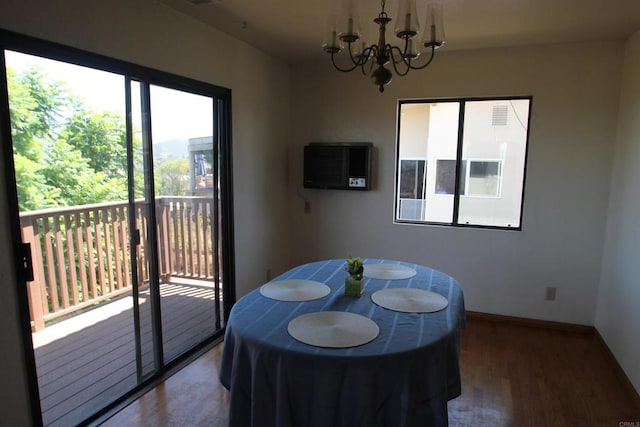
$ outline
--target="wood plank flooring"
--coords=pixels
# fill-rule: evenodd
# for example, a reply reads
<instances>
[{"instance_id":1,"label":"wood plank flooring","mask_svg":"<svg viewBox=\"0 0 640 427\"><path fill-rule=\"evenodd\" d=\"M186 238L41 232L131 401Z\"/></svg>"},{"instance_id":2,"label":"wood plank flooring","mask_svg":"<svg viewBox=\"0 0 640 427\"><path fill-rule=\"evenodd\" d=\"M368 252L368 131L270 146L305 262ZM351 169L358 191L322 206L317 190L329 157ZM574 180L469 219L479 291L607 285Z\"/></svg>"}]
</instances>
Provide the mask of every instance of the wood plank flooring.
<instances>
[{"instance_id":1,"label":"wood plank flooring","mask_svg":"<svg viewBox=\"0 0 640 427\"><path fill-rule=\"evenodd\" d=\"M98 308L60 322L41 331L33 334L40 397L44 424L48 426L67 426L76 424L137 385L134 326L131 296L124 296L116 301L104 304ZM163 333L164 357L168 361L215 332L215 290L202 280L200 283L165 283L160 286ZM140 294L142 362L145 375L153 370L153 359L150 308L148 289ZM105 315L95 315L101 311L105 311Z\"/></svg>"},{"instance_id":2,"label":"wood plank flooring","mask_svg":"<svg viewBox=\"0 0 640 427\"><path fill-rule=\"evenodd\" d=\"M463 391L461 396L449 402L449 420L452 427L491 427L508 426L521 427L608 426L617 427L626 422L640 424L640 407L636 396L626 387L595 334L536 327L469 317L462 335L461 360ZM220 344L105 422L102 426L226 426L228 422L229 393L219 384L218 379L222 344Z\"/></svg>"},{"instance_id":3,"label":"wood plank flooring","mask_svg":"<svg viewBox=\"0 0 640 427\"><path fill-rule=\"evenodd\" d=\"M595 334L567 331L470 318L463 334L461 350L461 368L463 383L463 394L449 403L449 418L451 426L550 426L617 426L624 421L640 421L640 408L610 362Z\"/></svg>"}]
</instances>

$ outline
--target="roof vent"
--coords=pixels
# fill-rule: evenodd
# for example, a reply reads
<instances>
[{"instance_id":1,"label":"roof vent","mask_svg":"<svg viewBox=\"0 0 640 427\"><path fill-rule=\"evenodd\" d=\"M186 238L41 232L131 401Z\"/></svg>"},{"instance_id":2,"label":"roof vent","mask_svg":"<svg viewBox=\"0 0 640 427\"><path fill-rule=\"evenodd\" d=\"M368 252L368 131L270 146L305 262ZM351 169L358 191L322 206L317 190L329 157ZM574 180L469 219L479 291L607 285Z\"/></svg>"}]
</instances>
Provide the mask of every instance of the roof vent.
<instances>
[{"instance_id":1,"label":"roof vent","mask_svg":"<svg viewBox=\"0 0 640 427\"><path fill-rule=\"evenodd\" d=\"M492 126L507 126L508 110L508 106L494 106L492 110Z\"/></svg>"}]
</instances>

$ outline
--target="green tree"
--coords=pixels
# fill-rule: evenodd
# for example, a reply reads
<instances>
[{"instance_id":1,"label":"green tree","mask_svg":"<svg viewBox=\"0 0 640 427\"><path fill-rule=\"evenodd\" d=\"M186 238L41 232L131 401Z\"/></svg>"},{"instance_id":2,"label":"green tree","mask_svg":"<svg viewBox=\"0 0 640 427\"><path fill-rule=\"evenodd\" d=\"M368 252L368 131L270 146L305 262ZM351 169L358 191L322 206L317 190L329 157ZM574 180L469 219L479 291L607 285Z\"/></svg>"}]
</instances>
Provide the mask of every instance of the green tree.
<instances>
[{"instance_id":1,"label":"green tree","mask_svg":"<svg viewBox=\"0 0 640 427\"><path fill-rule=\"evenodd\" d=\"M155 179L156 193L163 195L182 195L189 190L190 181L189 178L189 161L185 158L177 158L175 159L166 160L156 166L155 171Z\"/></svg>"},{"instance_id":2,"label":"green tree","mask_svg":"<svg viewBox=\"0 0 640 427\"><path fill-rule=\"evenodd\" d=\"M16 177L16 183L20 206L20 211L28 211L59 206L58 202L61 196L59 187L49 185L42 171L43 167L38 163L20 154L14 154L14 161Z\"/></svg>"},{"instance_id":3,"label":"green tree","mask_svg":"<svg viewBox=\"0 0 640 427\"><path fill-rule=\"evenodd\" d=\"M73 114L65 124L60 137L79 150L84 158L88 159L88 164L94 171L103 173L111 177L126 177L127 166L126 145L126 133L122 116L112 111L95 111L85 108L83 104L76 101Z\"/></svg>"},{"instance_id":4,"label":"green tree","mask_svg":"<svg viewBox=\"0 0 640 427\"><path fill-rule=\"evenodd\" d=\"M72 94L64 82L48 81L43 70L37 67L32 67L19 74L8 67L7 74L16 179L20 207L22 211L127 199L126 146L124 118L115 112L105 111L94 111L85 106L83 102Z\"/></svg>"},{"instance_id":5,"label":"green tree","mask_svg":"<svg viewBox=\"0 0 640 427\"><path fill-rule=\"evenodd\" d=\"M10 101L10 112L12 120L12 136L14 144L14 151L19 153L33 160L39 160L45 142L54 138L64 113L70 106L69 92L62 82L49 82L45 80L43 70L38 67L31 67L18 76L13 69L7 68L8 85Z\"/></svg>"},{"instance_id":6,"label":"green tree","mask_svg":"<svg viewBox=\"0 0 640 427\"><path fill-rule=\"evenodd\" d=\"M70 206L111 201L127 200L127 190L126 181L118 178L112 178L103 172L96 172L89 164L80 151L67 142L61 139L54 143L46 160L46 166L41 169L47 183L56 183L60 191L60 197L58 201L58 206Z\"/></svg>"}]
</instances>

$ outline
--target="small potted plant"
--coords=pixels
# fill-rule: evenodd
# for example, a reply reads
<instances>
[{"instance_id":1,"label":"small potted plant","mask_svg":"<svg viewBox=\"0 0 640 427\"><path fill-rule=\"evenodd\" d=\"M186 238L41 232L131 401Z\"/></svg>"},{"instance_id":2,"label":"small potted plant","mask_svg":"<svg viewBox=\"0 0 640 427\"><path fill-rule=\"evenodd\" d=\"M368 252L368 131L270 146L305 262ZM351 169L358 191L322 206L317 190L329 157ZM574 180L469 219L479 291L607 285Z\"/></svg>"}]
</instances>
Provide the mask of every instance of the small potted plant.
<instances>
[{"instance_id":1,"label":"small potted plant","mask_svg":"<svg viewBox=\"0 0 640 427\"><path fill-rule=\"evenodd\" d=\"M344 294L347 296L360 297L363 293L364 290L363 285L363 275L364 269L362 261L360 258L353 258L350 254L347 259L347 264L345 268L349 275L345 279L345 287Z\"/></svg>"}]
</instances>

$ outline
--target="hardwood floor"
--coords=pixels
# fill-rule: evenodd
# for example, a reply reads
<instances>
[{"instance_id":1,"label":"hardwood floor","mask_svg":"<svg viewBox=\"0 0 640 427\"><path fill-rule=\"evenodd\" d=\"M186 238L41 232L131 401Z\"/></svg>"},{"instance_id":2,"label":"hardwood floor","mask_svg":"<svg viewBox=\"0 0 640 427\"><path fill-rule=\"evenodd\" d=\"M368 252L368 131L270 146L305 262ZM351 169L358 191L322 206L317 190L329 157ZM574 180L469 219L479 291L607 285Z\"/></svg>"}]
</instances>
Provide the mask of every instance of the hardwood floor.
<instances>
[{"instance_id":1,"label":"hardwood floor","mask_svg":"<svg viewBox=\"0 0 640 427\"><path fill-rule=\"evenodd\" d=\"M640 421L640 408L609 359L595 333L568 331L471 318L463 334L461 350L461 365L463 392L460 397L449 402L449 418L451 426L618 426L625 421Z\"/></svg>"},{"instance_id":2,"label":"hardwood floor","mask_svg":"<svg viewBox=\"0 0 640 427\"><path fill-rule=\"evenodd\" d=\"M187 426L191 427L200 426L218 427L227 425L228 419L229 393L218 381L218 368L220 364L222 345L221 343L175 374L102 424L104 426Z\"/></svg>"},{"instance_id":3,"label":"hardwood floor","mask_svg":"<svg viewBox=\"0 0 640 427\"><path fill-rule=\"evenodd\" d=\"M566 331L484 319L470 316L462 336L461 361L463 391L461 396L449 402L449 414L450 426L492 426L533 426L537 427L588 426L601 426L640 425L640 407L637 396L629 390L603 348L596 334L577 331ZM218 382L218 369L222 345L219 345L105 422L102 426L227 426L229 394Z\"/></svg>"}]
</instances>

